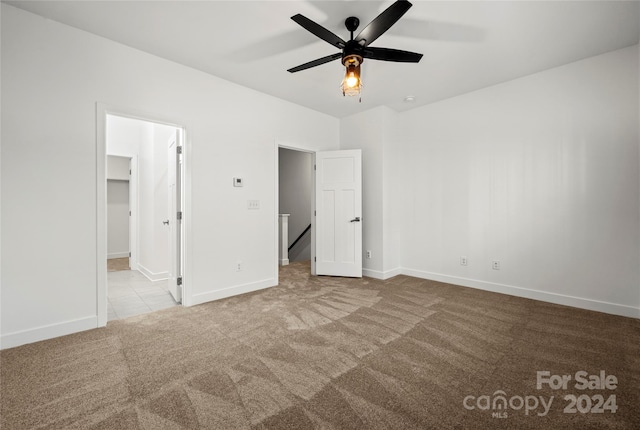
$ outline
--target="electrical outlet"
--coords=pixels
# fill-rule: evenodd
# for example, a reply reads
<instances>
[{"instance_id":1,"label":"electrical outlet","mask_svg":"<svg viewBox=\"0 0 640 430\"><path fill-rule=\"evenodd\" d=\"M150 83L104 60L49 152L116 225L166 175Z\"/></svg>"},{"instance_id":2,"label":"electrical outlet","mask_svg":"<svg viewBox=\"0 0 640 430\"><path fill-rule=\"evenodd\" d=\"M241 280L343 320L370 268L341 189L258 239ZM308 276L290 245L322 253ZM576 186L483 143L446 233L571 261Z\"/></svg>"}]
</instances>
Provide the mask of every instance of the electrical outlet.
<instances>
[{"instance_id":1,"label":"electrical outlet","mask_svg":"<svg viewBox=\"0 0 640 430\"><path fill-rule=\"evenodd\" d=\"M495 270L500 270L500 261L498 260L493 260L492 263L492 269Z\"/></svg>"},{"instance_id":2,"label":"electrical outlet","mask_svg":"<svg viewBox=\"0 0 640 430\"><path fill-rule=\"evenodd\" d=\"M367 259L371 259L372 258L372 254L371 250L367 250L366 253L366 257Z\"/></svg>"},{"instance_id":3,"label":"electrical outlet","mask_svg":"<svg viewBox=\"0 0 640 430\"><path fill-rule=\"evenodd\" d=\"M460 259L460 265L465 266L469 265L468 264L468 258L465 256L461 256Z\"/></svg>"},{"instance_id":4,"label":"electrical outlet","mask_svg":"<svg viewBox=\"0 0 640 430\"><path fill-rule=\"evenodd\" d=\"M239 272L243 270L243 263L240 261L239 260L236 264L236 271Z\"/></svg>"}]
</instances>

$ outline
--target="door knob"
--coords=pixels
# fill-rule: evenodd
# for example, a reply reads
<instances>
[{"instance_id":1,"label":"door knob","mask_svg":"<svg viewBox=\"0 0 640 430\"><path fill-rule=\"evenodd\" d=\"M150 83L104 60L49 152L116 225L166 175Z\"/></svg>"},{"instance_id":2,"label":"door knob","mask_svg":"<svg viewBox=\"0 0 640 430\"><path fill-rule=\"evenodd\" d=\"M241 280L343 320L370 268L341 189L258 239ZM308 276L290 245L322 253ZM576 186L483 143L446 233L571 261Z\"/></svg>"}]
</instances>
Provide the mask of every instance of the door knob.
<instances>
[{"instance_id":1,"label":"door knob","mask_svg":"<svg viewBox=\"0 0 640 430\"><path fill-rule=\"evenodd\" d=\"M163 222L164 225L169 225L170 220L169 222L169 220L166 220L164 221Z\"/></svg>"},{"instance_id":2,"label":"door knob","mask_svg":"<svg viewBox=\"0 0 640 430\"><path fill-rule=\"evenodd\" d=\"M357 217L353 219L349 222L359 222L361 221L360 217Z\"/></svg>"}]
</instances>

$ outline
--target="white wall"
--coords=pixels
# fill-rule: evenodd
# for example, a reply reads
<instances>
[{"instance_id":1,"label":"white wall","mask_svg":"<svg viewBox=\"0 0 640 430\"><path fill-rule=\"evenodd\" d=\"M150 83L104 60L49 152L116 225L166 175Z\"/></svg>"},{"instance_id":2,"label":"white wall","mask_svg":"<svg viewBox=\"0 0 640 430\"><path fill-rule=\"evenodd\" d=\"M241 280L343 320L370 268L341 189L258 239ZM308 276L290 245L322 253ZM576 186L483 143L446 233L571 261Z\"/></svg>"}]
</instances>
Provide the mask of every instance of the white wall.
<instances>
[{"instance_id":1,"label":"white wall","mask_svg":"<svg viewBox=\"0 0 640 430\"><path fill-rule=\"evenodd\" d=\"M382 218L383 200L382 186L383 182L383 155L385 120L386 108L377 108L342 119L340 130L341 149L362 149L362 212L363 260L363 275L381 277L383 264L383 241L382 234L383 222ZM373 254L371 260L365 257L367 249Z\"/></svg>"},{"instance_id":2,"label":"white wall","mask_svg":"<svg viewBox=\"0 0 640 430\"><path fill-rule=\"evenodd\" d=\"M145 122L129 118L110 115L107 117L106 130L106 150L107 154L112 154L118 156L131 157L140 153L140 143L145 137L147 132Z\"/></svg>"},{"instance_id":3,"label":"white wall","mask_svg":"<svg viewBox=\"0 0 640 430\"><path fill-rule=\"evenodd\" d=\"M279 213L290 214L288 221L289 228L288 234L289 247L309 225L311 221L312 176L313 170L311 153L280 148L279 153ZM306 238L301 239L289 255L289 261L310 261L310 233L307 233Z\"/></svg>"},{"instance_id":4,"label":"white wall","mask_svg":"<svg viewBox=\"0 0 640 430\"><path fill-rule=\"evenodd\" d=\"M639 217L638 74L638 47L634 46L577 62L413 110L400 115L402 183L412 185L404 187L403 247L402 264L405 272L417 276L632 316L639 316L640 300L638 293L640 229ZM491 270L493 259L501 261L500 271ZM459 257L468 256L469 266L459 265Z\"/></svg>"},{"instance_id":5,"label":"white wall","mask_svg":"<svg viewBox=\"0 0 640 430\"><path fill-rule=\"evenodd\" d=\"M401 173L404 167L400 161L401 141L399 137L398 122L399 114L387 109L386 124L384 131L383 160L383 172L384 178L382 192L383 192L382 221L383 253L382 278L385 279L401 273L402 240L402 228L404 221L404 209L402 205L402 193L404 189L413 187L413 183L402 183Z\"/></svg>"},{"instance_id":6,"label":"white wall","mask_svg":"<svg viewBox=\"0 0 640 430\"><path fill-rule=\"evenodd\" d=\"M398 115L387 107L380 107L342 119L340 129L341 149L362 149L363 177L363 212L362 216L363 234L363 275L385 279L400 273L400 219L398 214L400 201L397 188L399 171L398 158L398 147L394 131ZM367 260L366 255L367 250L371 251L371 258Z\"/></svg>"},{"instance_id":7,"label":"white wall","mask_svg":"<svg viewBox=\"0 0 640 430\"><path fill-rule=\"evenodd\" d=\"M118 156L108 155L107 158L107 179L116 180L121 180L128 181L130 173L130 158Z\"/></svg>"},{"instance_id":8,"label":"white wall","mask_svg":"<svg viewBox=\"0 0 640 430\"><path fill-rule=\"evenodd\" d=\"M2 4L2 157L2 322L2 348L97 326L97 263L96 101L113 107L147 113L187 127L187 139L185 151L189 192L185 214L187 229L185 280L186 304L195 304L276 284L276 259L275 142L294 142L310 149L334 149L338 147L338 120L107 40ZM247 211L247 199L261 200L261 210ZM240 189L232 187L231 177L244 176L246 185ZM237 260L244 262L244 271L235 272Z\"/></svg>"}]
</instances>

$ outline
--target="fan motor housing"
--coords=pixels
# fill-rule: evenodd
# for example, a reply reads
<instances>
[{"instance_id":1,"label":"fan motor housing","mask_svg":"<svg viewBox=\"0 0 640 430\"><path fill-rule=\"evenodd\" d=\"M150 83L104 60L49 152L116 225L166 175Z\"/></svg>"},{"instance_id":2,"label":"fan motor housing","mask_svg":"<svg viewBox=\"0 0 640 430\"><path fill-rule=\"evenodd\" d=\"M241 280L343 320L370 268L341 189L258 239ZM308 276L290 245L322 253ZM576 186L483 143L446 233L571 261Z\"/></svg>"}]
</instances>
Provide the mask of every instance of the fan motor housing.
<instances>
[{"instance_id":1,"label":"fan motor housing","mask_svg":"<svg viewBox=\"0 0 640 430\"><path fill-rule=\"evenodd\" d=\"M346 58L353 56L357 56L363 59L364 55L364 47L358 42L354 40L349 40L346 44L343 50L342 57L342 61L344 65L344 63ZM360 62L362 63L362 59Z\"/></svg>"}]
</instances>

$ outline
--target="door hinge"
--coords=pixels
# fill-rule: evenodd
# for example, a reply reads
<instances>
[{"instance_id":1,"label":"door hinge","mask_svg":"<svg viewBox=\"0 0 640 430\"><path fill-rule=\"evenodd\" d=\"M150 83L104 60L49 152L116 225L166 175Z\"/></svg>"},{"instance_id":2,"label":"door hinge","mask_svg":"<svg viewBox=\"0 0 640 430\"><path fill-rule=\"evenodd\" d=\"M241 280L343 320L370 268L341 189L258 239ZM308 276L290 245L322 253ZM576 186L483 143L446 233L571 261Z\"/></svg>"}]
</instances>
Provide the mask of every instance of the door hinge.
<instances>
[{"instance_id":1,"label":"door hinge","mask_svg":"<svg viewBox=\"0 0 640 430\"><path fill-rule=\"evenodd\" d=\"M182 285L183 281L181 276L177 278L177 285L180 286Z\"/></svg>"},{"instance_id":2,"label":"door hinge","mask_svg":"<svg viewBox=\"0 0 640 430\"><path fill-rule=\"evenodd\" d=\"M316 213L315 209L314 212L314 216L317 216Z\"/></svg>"},{"instance_id":3,"label":"door hinge","mask_svg":"<svg viewBox=\"0 0 640 430\"><path fill-rule=\"evenodd\" d=\"M132 174L132 170L130 168L129 173L130 176Z\"/></svg>"},{"instance_id":4,"label":"door hinge","mask_svg":"<svg viewBox=\"0 0 640 430\"><path fill-rule=\"evenodd\" d=\"M318 169L317 168L315 164L314 165L314 171Z\"/></svg>"},{"instance_id":5,"label":"door hinge","mask_svg":"<svg viewBox=\"0 0 640 430\"><path fill-rule=\"evenodd\" d=\"M129 211L129 216L131 216L131 211Z\"/></svg>"},{"instance_id":6,"label":"door hinge","mask_svg":"<svg viewBox=\"0 0 640 430\"><path fill-rule=\"evenodd\" d=\"M182 211L178 211L180 212L177 212L177 220L182 220L182 213L183 215Z\"/></svg>"},{"instance_id":7,"label":"door hinge","mask_svg":"<svg viewBox=\"0 0 640 430\"><path fill-rule=\"evenodd\" d=\"M129 257L131 257L131 252L129 252Z\"/></svg>"},{"instance_id":8,"label":"door hinge","mask_svg":"<svg viewBox=\"0 0 640 430\"><path fill-rule=\"evenodd\" d=\"M182 154L182 146L178 146L176 147L177 153L178 154Z\"/></svg>"}]
</instances>

